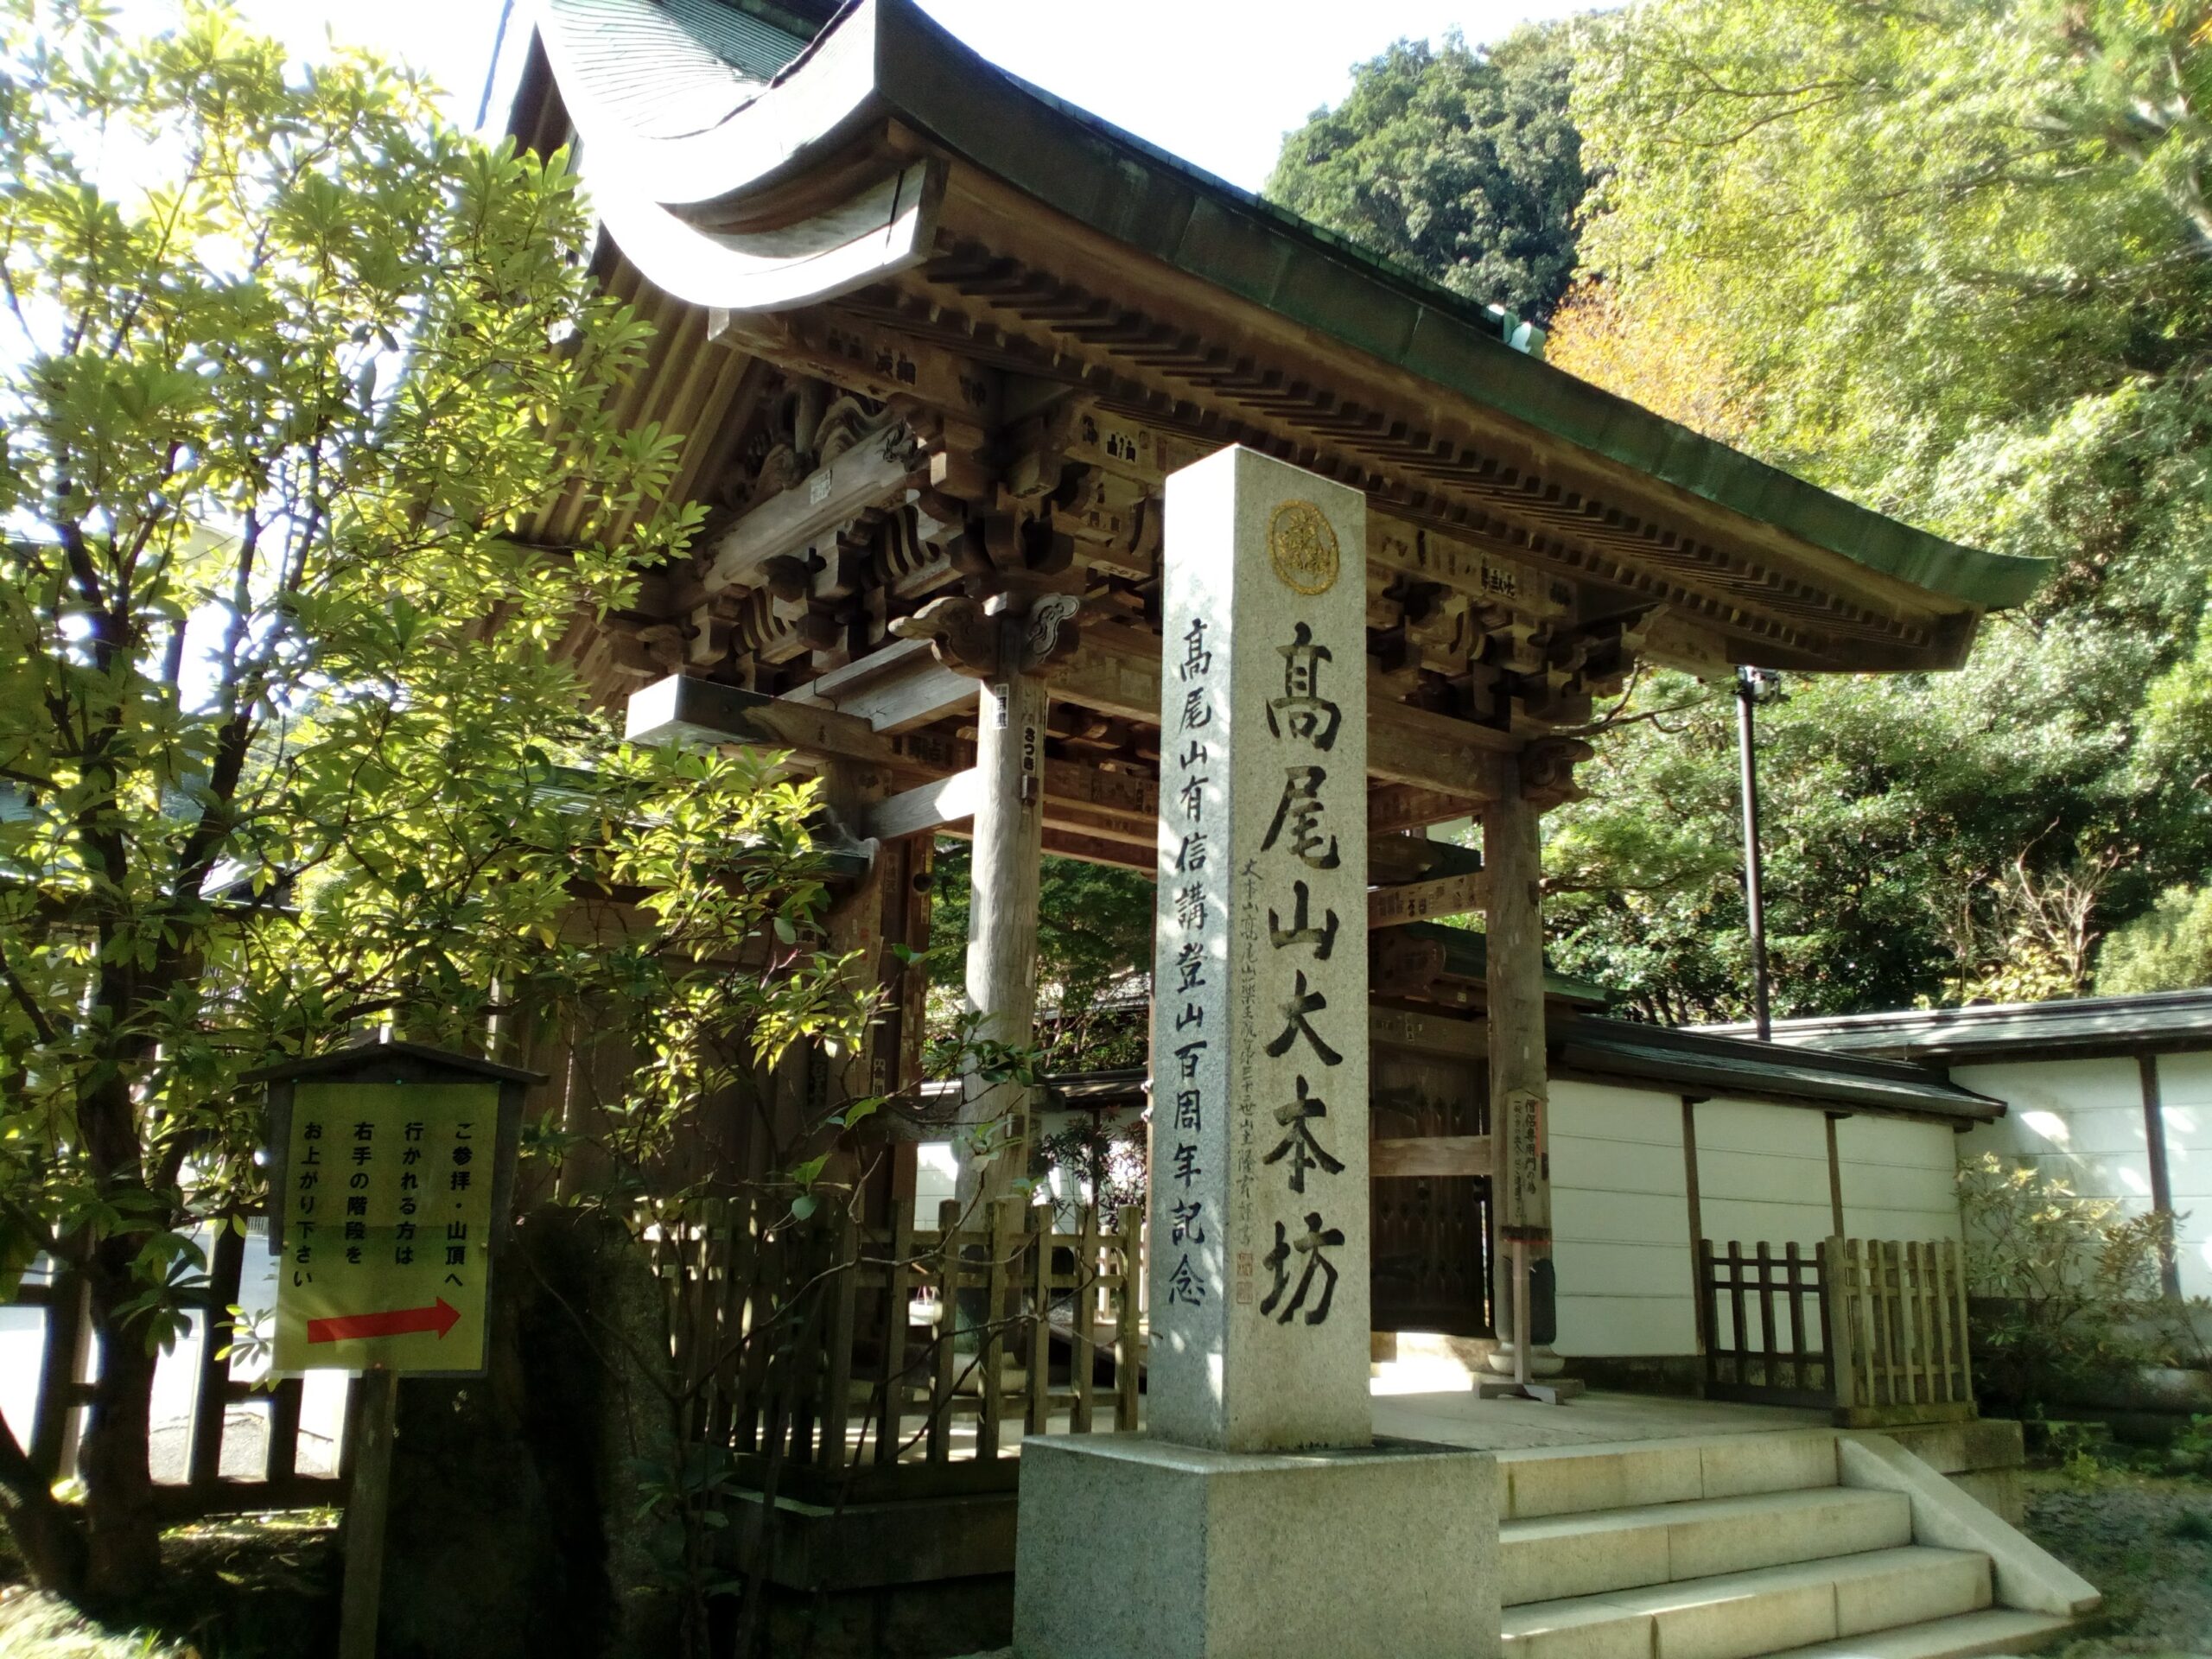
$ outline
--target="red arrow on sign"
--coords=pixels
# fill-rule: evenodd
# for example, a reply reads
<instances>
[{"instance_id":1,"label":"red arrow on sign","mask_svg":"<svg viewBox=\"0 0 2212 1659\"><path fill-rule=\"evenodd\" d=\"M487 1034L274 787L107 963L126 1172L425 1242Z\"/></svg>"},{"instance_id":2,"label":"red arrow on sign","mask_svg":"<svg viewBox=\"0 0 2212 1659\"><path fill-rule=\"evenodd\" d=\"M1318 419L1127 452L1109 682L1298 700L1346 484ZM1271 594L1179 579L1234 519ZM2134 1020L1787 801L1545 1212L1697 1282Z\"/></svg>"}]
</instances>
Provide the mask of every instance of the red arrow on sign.
<instances>
[{"instance_id":1,"label":"red arrow on sign","mask_svg":"<svg viewBox=\"0 0 2212 1659\"><path fill-rule=\"evenodd\" d=\"M306 1325L308 1344L388 1337L433 1332L442 1339L461 1318L460 1312L440 1296L431 1306L314 1319Z\"/></svg>"}]
</instances>

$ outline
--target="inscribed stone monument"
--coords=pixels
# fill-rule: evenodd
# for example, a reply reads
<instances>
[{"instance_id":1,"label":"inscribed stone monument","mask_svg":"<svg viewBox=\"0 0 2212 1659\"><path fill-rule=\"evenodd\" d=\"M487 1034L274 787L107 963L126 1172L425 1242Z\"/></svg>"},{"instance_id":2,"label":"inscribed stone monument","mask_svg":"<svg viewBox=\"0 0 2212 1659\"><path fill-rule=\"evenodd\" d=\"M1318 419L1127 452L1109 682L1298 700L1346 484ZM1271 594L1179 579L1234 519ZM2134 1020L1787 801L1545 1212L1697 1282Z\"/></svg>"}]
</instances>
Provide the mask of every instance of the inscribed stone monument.
<instances>
[{"instance_id":1,"label":"inscribed stone monument","mask_svg":"<svg viewBox=\"0 0 2212 1659\"><path fill-rule=\"evenodd\" d=\"M1156 913L1145 1434L1032 1436L1022 1445L1014 1624L1019 1659L1268 1659L1287 1653L1390 1659L1413 1654L1493 1659L1499 1648L1496 1463L1485 1452L1372 1440L1370 1391L1365 530L1362 494L1244 448L1227 448L1166 479L1158 908Z\"/></svg>"},{"instance_id":2,"label":"inscribed stone monument","mask_svg":"<svg viewBox=\"0 0 2212 1659\"><path fill-rule=\"evenodd\" d=\"M1368 1443L1370 1438L1367 1101L1365 503L1360 493L1244 448L1230 448L1169 477L1166 513L1176 541L1164 575L1161 820L1155 938L1148 1423L1161 1439L1241 1452Z\"/></svg>"}]
</instances>

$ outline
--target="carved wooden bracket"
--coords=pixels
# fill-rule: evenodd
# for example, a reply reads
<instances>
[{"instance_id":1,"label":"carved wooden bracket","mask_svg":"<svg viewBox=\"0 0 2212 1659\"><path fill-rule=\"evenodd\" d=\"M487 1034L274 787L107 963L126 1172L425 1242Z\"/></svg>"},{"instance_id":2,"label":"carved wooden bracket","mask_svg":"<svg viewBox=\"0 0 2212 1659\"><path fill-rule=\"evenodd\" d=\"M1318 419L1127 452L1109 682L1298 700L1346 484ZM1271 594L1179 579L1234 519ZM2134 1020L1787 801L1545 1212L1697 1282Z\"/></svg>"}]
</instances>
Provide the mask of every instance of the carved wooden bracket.
<instances>
[{"instance_id":1,"label":"carved wooden bracket","mask_svg":"<svg viewBox=\"0 0 2212 1659\"><path fill-rule=\"evenodd\" d=\"M1081 603L1073 594L1051 594L1039 596L1031 604L1022 630L1022 671L1049 677L1071 658L1078 644L1079 631L1073 620Z\"/></svg>"},{"instance_id":2,"label":"carved wooden bracket","mask_svg":"<svg viewBox=\"0 0 2212 1659\"><path fill-rule=\"evenodd\" d=\"M937 661L952 671L980 680L991 678L1000 671L999 628L995 619L987 614L982 601L957 594L931 600L910 617L893 620L887 631L903 639L928 639Z\"/></svg>"},{"instance_id":3,"label":"carved wooden bracket","mask_svg":"<svg viewBox=\"0 0 2212 1659\"><path fill-rule=\"evenodd\" d=\"M1049 675L1073 656L1079 633L1072 621L1081 602L1074 595L1050 594L1035 598L1026 612L1016 612L1005 596L982 602L967 595L946 595L931 601L910 617L893 620L888 631L902 638L929 639L937 661L955 672L982 680L1007 671L1010 656L1012 672Z\"/></svg>"},{"instance_id":4,"label":"carved wooden bracket","mask_svg":"<svg viewBox=\"0 0 2212 1659\"><path fill-rule=\"evenodd\" d=\"M1574 767L1595 755L1592 744L1578 739L1548 738L1532 743L1522 753L1520 769L1523 796L1541 810L1584 798L1586 793L1574 780Z\"/></svg>"}]
</instances>

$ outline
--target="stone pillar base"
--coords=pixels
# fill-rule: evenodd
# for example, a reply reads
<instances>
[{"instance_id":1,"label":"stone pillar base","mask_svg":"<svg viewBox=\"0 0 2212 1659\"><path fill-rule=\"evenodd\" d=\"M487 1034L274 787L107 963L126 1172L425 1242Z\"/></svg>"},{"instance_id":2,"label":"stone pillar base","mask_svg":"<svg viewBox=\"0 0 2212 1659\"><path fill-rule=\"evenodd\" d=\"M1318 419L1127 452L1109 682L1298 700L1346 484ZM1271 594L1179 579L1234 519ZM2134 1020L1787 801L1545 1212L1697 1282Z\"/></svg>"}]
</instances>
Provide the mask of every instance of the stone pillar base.
<instances>
[{"instance_id":1,"label":"stone pillar base","mask_svg":"<svg viewBox=\"0 0 2212 1659\"><path fill-rule=\"evenodd\" d=\"M1541 1344L1530 1351L1529 1374L1532 1378L1548 1378L1558 1376L1565 1370L1566 1360L1548 1345ZM1512 1377L1516 1371L1514 1344L1509 1340L1500 1340L1494 1350L1485 1357L1484 1363L1490 1370L1501 1376Z\"/></svg>"},{"instance_id":2,"label":"stone pillar base","mask_svg":"<svg viewBox=\"0 0 2212 1659\"><path fill-rule=\"evenodd\" d=\"M1020 1659L1264 1659L1295 1653L1351 1659L1494 1659L1499 1651L1498 1471L1489 1452L1391 1440L1367 1448L1251 1455L1207 1451L1135 1435L1034 1437L1024 1442L1020 1466L1014 1653Z\"/></svg>"}]
</instances>

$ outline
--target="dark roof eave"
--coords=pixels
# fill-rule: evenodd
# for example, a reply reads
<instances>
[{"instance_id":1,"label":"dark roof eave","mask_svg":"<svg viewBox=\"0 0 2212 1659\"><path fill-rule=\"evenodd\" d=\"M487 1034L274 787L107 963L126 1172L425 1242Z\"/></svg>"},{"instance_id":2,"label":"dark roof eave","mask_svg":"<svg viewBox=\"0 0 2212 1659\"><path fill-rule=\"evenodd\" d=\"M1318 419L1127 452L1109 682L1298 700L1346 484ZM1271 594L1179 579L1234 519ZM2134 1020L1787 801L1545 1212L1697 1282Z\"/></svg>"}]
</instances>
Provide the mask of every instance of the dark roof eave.
<instances>
[{"instance_id":1,"label":"dark roof eave","mask_svg":"<svg viewBox=\"0 0 2212 1659\"><path fill-rule=\"evenodd\" d=\"M1558 1033L1554 1043L1563 1071L1599 1078L1623 1077L1668 1083L1688 1093L1733 1097L1753 1097L1968 1124L1995 1120L2005 1113L2003 1103L1949 1083L1917 1065L1822 1052L1584 1016Z\"/></svg>"},{"instance_id":2,"label":"dark roof eave","mask_svg":"<svg viewBox=\"0 0 2212 1659\"><path fill-rule=\"evenodd\" d=\"M2212 1046L2212 988L1946 1009L1919 1009L1776 1021L1776 1041L1840 1054L1892 1056L1929 1065L1949 1065L2030 1053L2038 1058L2075 1057ZM1748 1030L1737 1025L1704 1028L1714 1035Z\"/></svg>"}]
</instances>

